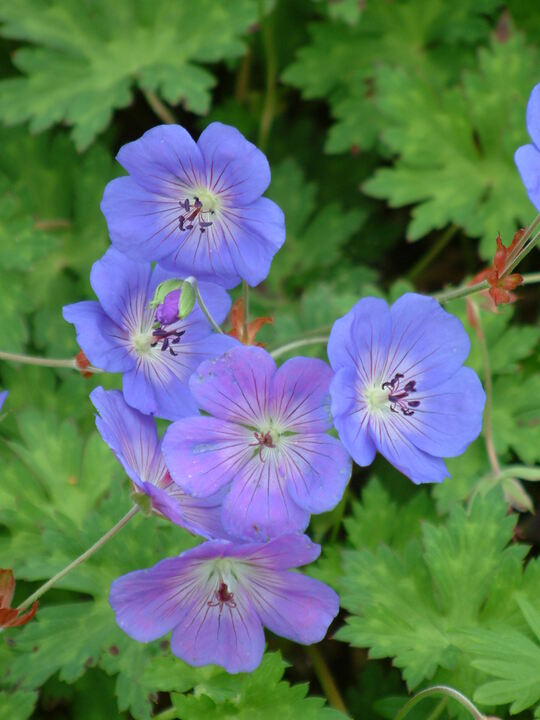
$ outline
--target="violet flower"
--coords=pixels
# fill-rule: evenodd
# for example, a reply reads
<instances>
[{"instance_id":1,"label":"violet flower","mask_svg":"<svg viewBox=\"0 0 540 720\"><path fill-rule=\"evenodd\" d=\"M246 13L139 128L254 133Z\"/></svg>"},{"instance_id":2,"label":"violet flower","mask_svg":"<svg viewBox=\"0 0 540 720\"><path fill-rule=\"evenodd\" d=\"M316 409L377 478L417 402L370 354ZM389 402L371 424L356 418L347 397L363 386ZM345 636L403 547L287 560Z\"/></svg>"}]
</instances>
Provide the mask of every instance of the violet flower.
<instances>
[{"instance_id":1,"label":"violet flower","mask_svg":"<svg viewBox=\"0 0 540 720\"><path fill-rule=\"evenodd\" d=\"M102 387L98 387L90 393L90 398L99 415L96 416L96 425L103 439L110 447L132 482L136 491L147 495L150 499L152 509L193 533L209 538L222 538L227 537L220 520L223 492L210 497L198 499L185 494L171 479L163 459L154 419L137 411L126 404L121 392L116 390L106 391Z\"/></svg>"},{"instance_id":2,"label":"violet flower","mask_svg":"<svg viewBox=\"0 0 540 720\"><path fill-rule=\"evenodd\" d=\"M123 393L128 404L144 413L168 419L174 419L199 412L187 384L191 374L204 359L220 355L238 343L232 338L212 332L209 322L197 306L187 318L169 326L155 328L155 311L149 307L157 285L172 276L157 265L153 270L150 263L137 263L112 248L92 266L90 281L99 301L83 301L63 307L63 317L76 326L78 343L92 364L107 371L123 373ZM207 283L200 283L199 288L213 317L221 323L230 309L230 299L223 288Z\"/></svg>"},{"instance_id":3,"label":"violet flower","mask_svg":"<svg viewBox=\"0 0 540 720\"><path fill-rule=\"evenodd\" d=\"M156 261L183 277L194 275L199 279L210 280L230 289L244 279L251 285L256 285L266 278L274 255L285 241L284 214L274 202L262 197L270 182L270 169L265 156L235 128L214 121L205 129L196 143L182 126L174 125L160 125L146 132L141 138L122 147L116 158L130 175L116 179L107 184L101 205L113 244L117 249L137 260Z\"/></svg>"},{"instance_id":4,"label":"violet flower","mask_svg":"<svg viewBox=\"0 0 540 720\"><path fill-rule=\"evenodd\" d=\"M433 298L407 292L389 308L384 299L364 298L333 325L328 345L329 360L336 373L330 386L334 422L342 442L360 466L370 465L377 451L415 483L439 482L449 475L442 458L460 455L481 431L485 394L476 373L462 365L469 352L470 342L461 321L446 312Z\"/></svg>"},{"instance_id":5,"label":"violet flower","mask_svg":"<svg viewBox=\"0 0 540 720\"><path fill-rule=\"evenodd\" d=\"M6 399L8 395L9 391L3 391L1 392L0 393L0 410L1 410Z\"/></svg>"},{"instance_id":6,"label":"violet flower","mask_svg":"<svg viewBox=\"0 0 540 720\"><path fill-rule=\"evenodd\" d=\"M311 513L319 513L330 510L340 501L351 473L351 461L341 443L326 432L332 427L329 412L329 387L332 371L326 363L318 359L298 357L287 361L278 370L272 357L262 348L240 346L216 360L204 362L192 377L190 387L196 403L211 416L185 418L176 422L168 428L163 441L163 453L171 476L185 491L199 497L210 495L222 488L228 488L228 493L224 500L222 519L225 528L232 536L263 540L288 532L302 531L307 527Z\"/></svg>"},{"instance_id":7,"label":"violet flower","mask_svg":"<svg viewBox=\"0 0 540 720\"><path fill-rule=\"evenodd\" d=\"M320 554L320 547L302 535L285 535L265 544L236 544L226 541L208 541L176 557L163 560L150 569L135 571L121 577L112 583L109 599L119 626L131 637L142 642L155 640L172 630L171 649L173 653L192 665L199 666L213 663L221 666L231 673L252 671L260 664L264 649L263 625L276 634L303 644L312 644L322 640L339 609L339 596L321 581L288 570L313 561Z\"/></svg>"},{"instance_id":8,"label":"violet flower","mask_svg":"<svg viewBox=\"0 0 540 720\"><path fill-rule=\"evenodd\" d=\"M538 211L540 211L540 84L537 84L532 91L528 103L526 115L526 121L527 129L533 143L520 147L516 152L514 158L527 192L529 198Z\"/></svg>"}]
</instances>

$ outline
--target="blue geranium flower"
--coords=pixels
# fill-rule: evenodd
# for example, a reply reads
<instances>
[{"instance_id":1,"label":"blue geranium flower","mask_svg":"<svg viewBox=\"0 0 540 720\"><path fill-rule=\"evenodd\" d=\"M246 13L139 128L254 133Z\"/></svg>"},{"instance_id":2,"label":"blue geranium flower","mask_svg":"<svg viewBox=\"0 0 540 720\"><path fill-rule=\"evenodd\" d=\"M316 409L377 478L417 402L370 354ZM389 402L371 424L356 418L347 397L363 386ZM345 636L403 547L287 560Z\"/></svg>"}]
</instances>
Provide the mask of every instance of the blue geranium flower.
<instances>
[{"instance_id":1,"label":"blue geranium flower","mask_svg":"<svg viewBox=\"0 0 540 720\"><path fill-rule=\"evenodd\" d=\"M106 187L101 207L106 218L113 245L119 250L137 260L156 261L183 277L195 275L200 279L213 281L227 288L235 286L243 279L251 285L258 285L268 274L273 257L285 240L284 214L274 202L262 197L270 182L270 170L266 157L235 128L216 122L207 127L196 143L182 126L162 125L149 130L141 138L122 147L116 158L130 175L113 180Z\"/></svg>"},{"instance_id":2,"label":"blue geranium flower","mask_svg":"<svg viewBox=\"0 0 540 720\"><path fill-rule=\"evenodd\" d=\"M533 143L518 148L515 154L515 161L528 194L529 198L538 211L540 211L540 83L534 87L530 96L527 108L526 119L527 129Z\"/></svg>"},{"instance_id":3,"label":"blue geranium flower","mask_svg":"<svg viewBox=\"0 0 540 720\"><path fill-rule=\"evenodd\" d=\"M8 391L3 391L1 392L0 393L0 410L1 410L6 399L8 395Z\"/></svg>"},{"instance_id":4,"label":"blue geranium flower","mask_svg":"<svg viewBox=\"0 0 540 720\"><path fill-rule=\"evenodd\" d=\"M198 409L189 389L188 381L192 373L203 360L218 356L239 343L232 338L212 332L209 322L197 306L187 318L157 330L155 312L149 305L159 284L172 276L157 265L153 270L150 263L137 263L112 248L92 268L90 280L99 301L83 301L63 307L63 317L76 327L78 343L92 364L110 372L123 372L123 392L127 403L141 412L172 420L198 413ZM200 283L199 288L212 316L220 323L224 320L230 308L230 299L224 288L208 283Z\"/></svg>"},{"instance_id":5,"label":"blue geranium flower","mask_svg":"<svg viewBox=\"0 0 540 720\"><path fill-rule=\"evenodd\" d=\"M460 321L448 313L432 298L408 292L389 308L384 300L373 298L362 299L342 318L336 321L332 329L328 345L328 355L335 374L330 387L334 422L343 443L360 466L370 465L378 451L399 470L416 483L439 482L449 475L442 458L460 455L481 431L485 394L476 373L471 368L461 367L470 350L469 339Z\"/></svg>"}]
</instances>

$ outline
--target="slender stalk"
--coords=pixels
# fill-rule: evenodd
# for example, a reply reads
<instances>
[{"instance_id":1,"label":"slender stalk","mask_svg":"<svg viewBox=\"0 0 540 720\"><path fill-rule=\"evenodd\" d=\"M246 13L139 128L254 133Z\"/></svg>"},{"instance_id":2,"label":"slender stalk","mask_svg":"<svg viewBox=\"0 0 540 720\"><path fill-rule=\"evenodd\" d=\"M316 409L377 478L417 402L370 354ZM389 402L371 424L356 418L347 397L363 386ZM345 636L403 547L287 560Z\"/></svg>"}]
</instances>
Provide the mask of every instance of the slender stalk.
<instances>
[{"instance_id":1,"label":"slender stalk","mask_svg":"<svg viewBox=\"0 0 540 720\"><path fill-rule=\"evenodd\" d=\"M242 282L242 291L243 313L243 325L242 329L243 339L244 343L247 339L248 335L249 313L249 286L244 279Z\"/></svg>"},{"instance_id":2,"label":"slender stalk","mask_svg":"<svg viewBox=\"0 0 540 720\"><path fill-rule=\"evenodd\" d=\"M158 96L154 91L147 89L143 89L142 91L146 100L156 115L167 124L175 124L177 121L175 115L168 107Z\"/></svg>"},{"instance_id":3,"label":"slender stalk","mask_svg":"<svg viewBox=\"0 0 540 720\"><path fill-rule=\"evenodd\" d=\"M420 691L403 706L396 716L394 720L402 720L414 706L420 702L424 698L436 695L443 695L454 699L458 702L472 715L475 720L485 720L485 717L467 697L455 689L447 686L439 685Z\"/></svg>"},{"instance_id":4,"label":"slender stalk","mask_svg":"<svg viewBox=\"0 0 540 720\"><path fill-rule=\"evenodd\" d=\"M246 103L248 98L251 66L252 55L250 47L244 55L240 64L237 75L235 89L235 99L242 105Z\"/></svg>"},{"instance_id":5,"label":"slender stalk","mask_svg":"<svg viewBox=\"0 0 540 720\"><path fill-rule=\"evenodd\" d=\"M455 225L450 225L445 232L441 234L439 238L434 242L428 250L418 261L409 272L407 276L410 281L415 280L423 271L427 267L431 264L448 244L457 232L459 228Z\"/></svg>"},{"instance_id":6,"label":"slender stalk","mask_svg":"<svg viewBox=\"0 0 540 720\"><path fill-rule=\"evenodd\" d=\"M439 303L443 304L452 300L476 294L484 290L489 288L489 284L487 280L484 280L473 285L466 285L433 294L433 297L440 302Z\"/></svg>"},{"instance_id":7,"label":"slender stalk","mask_svg":"<svg viewBox=\"0 0 540 720\"><path fill-rule=\"evenodd\" d=\"M533 234L537 229L540 224L540 214L538 214L525 230L523 236L517 245L509 255L506 261L506 266L504 270L503 276L509 275L517 265L534 247L540 235L538 233L532 238Z\"/></svg>"},{"instance_id":8,"label":"slender stalk","mask_svg":"<svg viewBox=\"0 0 540 720\"><path fill-rule=\"evenodd\" d=\"M307 338L294 341L279 347L269 353L274 358L280 357L290 351L300 347L318 344L323 344L328 342L328 336L319 336L317 337Z\"/></svg>"},{"instance_id":9,"label":"slender stalk","mask_svg":"<svg viewBox=\"0 0 540 720\"><path fill-rule=\"evenodd\" d=\"M315 673L331 707L347 715L348 711L333 677L323 655L316 645L311 645L306 648L307 653L310 657L312 661Z\"/></svg>"},{"instance_id":10,"label":"slender stalk","mask_svg":"<svg viewBox=\"0 0 540 720\"><path fill-rule=\"evenodd\" d=\"M276 107L276 89L277 67L277 59L274 41L273 26L273 18L271 14L263 20L263 2L260 0L259 5L259 15L261 19L262 29L262 35L266 64L266 74L265 95L263 108L261 116L258 141L258 145L261 150L265 151L267 146L269 134L273 123Z\"/></svg>"},{"instance_id":11,"label":"slender stalk","mask_svg":"<svg viewBox=\"0 0 540 720\"><path fill-rule=\"evenodd\" d=\"M34 227L39 230L48 231L60 229L67 229L72 227L72 221L68 219L60 218L56 219L48 219L36 220L34 223Z\"/></svg>"},{"instance_id":12,"label":"slender stalk","mask_svg":"<svg viewBox=\"0 0 540 720\"><path fill-rule=\"evenodd\" d=\"M436 720L442 713L446 707L448 703L448 697L444 696L440 701L433 710L428 717L427 720Z\"/></svg>"},{"instance_id":13,"label":"slender stalk","mask_svg":"<svg viewBox=\"0 0 540 720\"><path fill-rule=\"evenodd\" d=\"M204 314L215 331L221 334L224 334L222 329L212 316L201 295L198 286L197 280L192 276L189 277L184 281L190 283L194 290L198 305L203 313Z\"/></svg>"},{"instance_id":14,"label":"slender stalk","mask_svg":"<svg viewBox=\"0 0 540 720\"><path fill-rule=\"evenodd\" d=\"M71 563L50 579L39 588L18 607L18 611L21 612L31 606L33 602L39 598L58 582L79 565L85 561L96 552L112 538L117 532L123 528L138 511L139 507L135 504L122 519L89 548Z\"/></svg>"},{"instance_id":15,"label":"slender stalk","mask_svg":"<svg viewBox=\"0 0 540 720\"><path fill-rule=\"evenodd\" d=\"M484 384L486 396L486 400L484 412L484 436L486 449L491 467L494 474L497 478L501 471L496 452L493 438L492 423L492 407L493 389L490 362L489 355L489 351L482 325L480 312L478 308L475 304L471 304L476 323L475 328L481 351L483 366Z\"/></svg>"},{"instance_id":16,"label":"slender stalk","mask_svg":"<svg viewBox=\"0 0 540 720\"><path fill-rule=\"evenodd\" d=\"M102 373L106 371L90 365L81 369L77 364L75 358L62 359L44 358L22 354L0 351L0 360L4 360L39 366L55 368L68 368L82 372Z\"/></svg>"},{"instance_id":17,"label":"slender stalk","mask_svg":"<svg viewBox=\"0 0 540 720\"><path fill-rule=\"evenodd\" d=\"M522 276L523 278L522 285L540 283L540 273L531 273Z\"/></svg>"}]
</instances>

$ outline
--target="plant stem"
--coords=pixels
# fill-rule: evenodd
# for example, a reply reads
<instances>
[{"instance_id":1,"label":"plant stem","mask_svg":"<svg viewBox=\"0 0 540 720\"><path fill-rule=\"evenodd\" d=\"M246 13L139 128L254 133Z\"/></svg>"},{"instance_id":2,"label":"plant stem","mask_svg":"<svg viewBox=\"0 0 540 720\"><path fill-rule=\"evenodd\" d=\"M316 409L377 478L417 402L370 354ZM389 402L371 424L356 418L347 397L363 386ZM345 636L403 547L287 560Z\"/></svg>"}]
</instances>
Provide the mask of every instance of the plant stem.
<instances>
[{"instance_id":1,"label":"plant stem","mask_svg":"<svg viewBox=\"0 0 540 720\"><path fill-rule=\"evenodd\" d=\"M197 280L192 276L189 277L184 281L190 283L194 290L197 302L201 310L208 320L212 327L216 332L220 334L224 334L222 329L212 316L201 295L199 290Z\"/></svg>"},{"instance_id":2,"label":"plant stem","mask_svg":"<svg viewBox=\"0 0 540 720\"><path fill-rule=\"evenodd\" d=\"M315 673L331 707L347 715L348 711L333 677L323 655L316 645L311 645L306 648L307 653L310 657L312 661Z\"/></svg>"},{"instance_id":3,"label":"plant stem","mask_svg":"<svg viewBox=\"0 0 540 720\"><path fill-rule=\"evenodd\" d=\"M262 29L262 35L266 64L266 77L265 96L259 131L258 145L261 150L265 151L267 146L269 134L273 123L276 106L276 92L277 60L274 42L273 31L273 19L271 14L263 20L263 1L259 0L259 15L261 19Z\"/></svg>"},{"instance_id":4,"label":"plant stem","mask_svg":"<svg viewBox=\"0 0 540 720\"><path fill-rule=\"evenodd\" d=\"M22 354L0 351L0 360L4 360L39 366L55 368L68 368L82 372L102 373L106 371L90 365L81 369L77 364L75 358L63 359L44 358Z\"/></svg>"},{"instance_id":5,"label":"plant stem","mask_svg":"<svg viewBox=\"0 0 540 720\"><path fill-rule=\"evenodd\" d=\"M242 294L243 314L242 341L246 343L248 336L249 312L249 286L244 279L242 282Z\"/></svg>"},{"instance_id":6,"label":"plant stem","mask_svg":"<svg viewBox=\"0 0 540 720\"><path fill-rule=\"evenodd\" d=\"M489 352L481 320L481 314L476 304L471 303L471 307L475 318L476 324L475 328L481 351L483 366L484 384L486 396L486 400L484 412L484 434L486 449L491 467L495 476L498 477L501 471L494 445L492 427L492 405L493 391Z\"/></svg>"},{"instance_id":7,"label":"plant stem","mask_svg":"<svg viewBox=\"0 0 540 720\"><path fill-rule=\"evenodd\" d=\"M487 280L484 280L473 285L466 285L433 294L433 296L439 303L443 304L451 300L469 296L477 293L489 288L489 284Z\"/></svg>"},{"instance_id":8,"label":"plant stem","mask_svg":"<svg viewBox=\"0 0 540 720\"><path fill-rule=\"evenodd\" d=\"M138 511L139 507L135 504L121 520L99 539L89 548L71 563L50 579L39 588L18 607L18 611L22 612L70 572L96 552L105 544L120 530L121 530Z\"/></svg>"},{"instance_id":9,"label":"plant stem","mask_svg":"<svg viewBox=\"0 0 540 720\"><path fill-rule=\"evenodd\" d=\"M421 274L425 268L429 266L434 259L440 254L454 236L459 229L457 225L450 225L431 246L428 250L418 261L413 267L408 274L407 277L411 281L416 279Z\"/></svg>"},{"instance_id":10,"label":"plant stem","mask_svg":"<svg viewBox=\"0 0 540 720\"><path fill-rule=\"evenodd\" d=\"M274 359L290 351L300 347L318 344L327 343L328 341L328 336L318 336L310 338L300 339L281 346L270 352L270 354Z\"/></svg>"},{"instance_id":11,"label":"plant stem","mask_svg":"<svg viewBox=\"0 0 540 720\"><path fill-rule=\"evenodd\" d=\"M430 714L426 720L437 720L437 719L445 709L448 702L448 697L443 697Z\"/></svg>"},{"instance_id":12,"label":"plant stem","mask_svg":"<svg viewBox=\"0 0 540 720\"><path fill-rule=\"evenodd\" d=\"M420 691L403 706L396 716L394 720L402 720L415 705L425 698L435 695L443 695L454 699L458 702L472 715L475 720L485 720L485 717L467 697L455 689L447 686L439 685Z\"/></svg>"},{"instance_id":13,"label":"plant stem","mask_svg":"<svg viewBox=\"0 0 540 720\"><path fill-rule=\"evenodd\" d=\"M48 219L36 220L34 223L34 227L39 230L48 231L60 229L67 229L72 227L72 221L68 219L60 218L56 219Z\"/></svg>"},{"instance_id":14,"label":"plant stem","mask_svg":"<svg viewBox=\"0 0 540 720\"><path fill-rule=\"evenodd\" d=\"M523 278L522 285L540 283L540 273L531 273L522 276Z\"/></svg>"},{"instance_id":15,"label":"plant stem","mask_svg":"<svg viewBox=\"0 0 540 720\"><path fill-rule=\"evenodd\" d=\"M143 89L142 91L146 100L156 115L166 124L175 124L177 121L175 115L168 107L158 96L154 91L147 89Z\"/></svg>"}]
</instances>

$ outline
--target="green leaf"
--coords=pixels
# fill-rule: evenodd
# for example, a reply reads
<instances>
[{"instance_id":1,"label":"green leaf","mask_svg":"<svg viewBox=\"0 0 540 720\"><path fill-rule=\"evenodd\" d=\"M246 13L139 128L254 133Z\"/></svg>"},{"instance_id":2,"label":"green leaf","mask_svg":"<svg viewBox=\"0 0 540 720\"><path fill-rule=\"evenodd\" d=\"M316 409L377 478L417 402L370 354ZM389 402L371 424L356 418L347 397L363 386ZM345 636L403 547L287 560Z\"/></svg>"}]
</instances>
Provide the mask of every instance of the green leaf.
<instances>
[{"instance_id":1,"label":"green leaf","mask_svg":"<svg viewBox=\"0 0 540 720\"><path fill-rule=\"evenodd\" d=\"M513 161L515 149L528 141L524 120L529 93L537 78L537 52L526 44L522 36L517 34L503 43L493 40L490 49L479 50L477 68L464 74L462 84L446 89L403 69L393 70L382 68L377 77L378 103L384 118L383 140L398 158L393 167L378 170L373 178L364 184L365 191L374 197L387 199L392 207L414 204L408 235L409 240L417 240L431 231L453 223L462 228L468 236L481 238L480 252L485 259L494 255L494 241L499 231L508 245L516 229L530 222L533 211Z\"/></svg>"},{"instance_id":2,"label":"green leaf","mask_svg":"<svg viewBox=\"0 0 540 720\"><path fill-rule=\"evenodd\" d=\"M37 692L17 690L13 692L0 691L0 720L26 720L32 715L37 699Z\"/></svg>"},{"instance_id":3,"label":"green leaf","mask_svg":"<svg viewBox=\"0 0 540 720\"><path fill-rule=\"evenodd\" d=\"M15 4L4 4L0 10L0 18L4 23L2 35L30 44L14 52L13 61L22 76L0 81L0 117L9 125L30 121L31 131L38 132L60 122L73 126L72 137L81 151L109 124L114 110L128 105L133 100L133 86L156 93L168 102L175 105L182 102L186 109L198 113L206 113L210 104L210 90L215 81L212 75L197 64L237 57L244 49L241 37L257 18L257 3L252 0L231 0L225 4L201 0L194 5L186 1L172 3L162 0L150 4L142 0L120 0L111 4L105 1L80 3L73 0L23 0Z\"/></svg>"}]
</instances>

